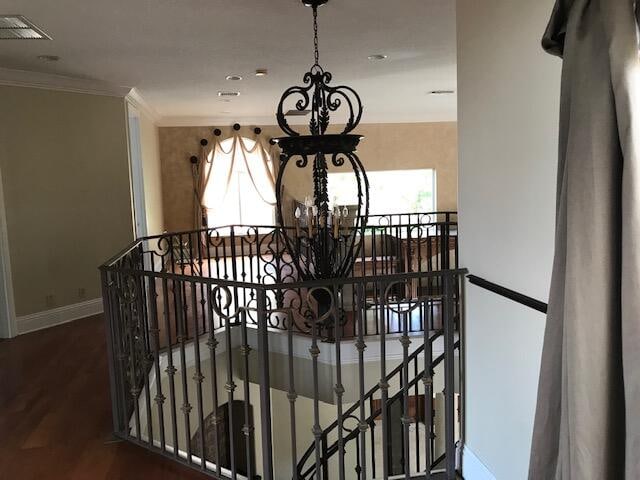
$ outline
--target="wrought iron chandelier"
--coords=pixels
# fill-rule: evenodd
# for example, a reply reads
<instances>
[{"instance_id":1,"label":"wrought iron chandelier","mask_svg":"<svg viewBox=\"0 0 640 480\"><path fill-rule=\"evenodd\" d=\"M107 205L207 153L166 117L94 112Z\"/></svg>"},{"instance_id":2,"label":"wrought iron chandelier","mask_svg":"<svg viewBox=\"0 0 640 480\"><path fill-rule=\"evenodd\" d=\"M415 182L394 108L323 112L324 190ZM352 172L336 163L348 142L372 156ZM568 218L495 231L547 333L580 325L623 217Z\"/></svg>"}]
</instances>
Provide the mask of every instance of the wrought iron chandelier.
<instances>
[{"instance_id":1,"label":"wrought iron chandelier","mask_svg":"<svg viewBox=\"0 0 640 480\"><path fill-rule=\"evenodd\" d=\"M313 9L314 46L314 64L303 77L304 86L291 86L284 93L277 108L277 120L280 127L287 136L275 139L282 150L280 168L276 183L277 209L278 221L282 227L286 243L302 278L306 280L342 277L349 275L361 247L363 227L367 224L369 205L369 185L365 170L356 152L356 148L363 137L352 133L361 120L363 109L360 97L350 86L330 86L332 74L321 67L319 61L318 32L318 8L329 0L302 0L303 4ZM287 220L284 214L283 180L286 169L295 157L295 167L310 171L314 191L296 208L292 219ZM335 168L346 167L354 175L357 192L357 205L335 205L331 203L328 178L329 161ZM285 115L291 102L295 102L295 109L301 112L309 110L311 117L308 127L308 134L301 134L290 126ZM342 128L330 129L331 117L338 112L347 118Z\"/></svg>"}]
</instances>

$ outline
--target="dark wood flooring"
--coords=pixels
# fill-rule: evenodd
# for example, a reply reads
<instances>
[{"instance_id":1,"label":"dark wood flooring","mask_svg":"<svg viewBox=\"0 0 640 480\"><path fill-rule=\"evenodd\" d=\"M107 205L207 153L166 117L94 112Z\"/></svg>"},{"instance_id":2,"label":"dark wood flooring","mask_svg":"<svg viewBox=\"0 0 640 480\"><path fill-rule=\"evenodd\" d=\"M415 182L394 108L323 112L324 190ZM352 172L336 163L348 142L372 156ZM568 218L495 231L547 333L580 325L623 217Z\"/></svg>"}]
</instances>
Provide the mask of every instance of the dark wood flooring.
<instances>
[{"instance_id":1,"label":"dark wood flooring","mask_svg":"<svg viewBox=\"0 0 640 480\"><path fill-rule=\"evenodd\" d=\"M203 479L207 477L140 448L123 442L115 442L111 436L111 415L103 316L96 316L9 340L0 341L0 480L67 480L123 480L152 479L156 480Z\"/></svg>"}]
</instances>

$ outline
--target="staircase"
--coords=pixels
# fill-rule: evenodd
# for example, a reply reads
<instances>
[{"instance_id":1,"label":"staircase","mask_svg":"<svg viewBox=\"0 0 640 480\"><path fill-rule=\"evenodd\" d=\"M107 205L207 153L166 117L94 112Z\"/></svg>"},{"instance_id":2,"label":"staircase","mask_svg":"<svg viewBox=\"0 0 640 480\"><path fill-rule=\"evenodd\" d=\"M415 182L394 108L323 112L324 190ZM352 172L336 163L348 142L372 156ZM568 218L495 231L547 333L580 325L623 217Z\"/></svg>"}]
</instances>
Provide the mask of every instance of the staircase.
<instances>
[{"instance_id":1,"label":"staircase","mask_svg":"<svg viewBox=\"0 0 640 480\"><path fill-rule=\"evenodd\" d=\"M329 464L332 459L346 455L349 444L355 442L355 448L352 452L355 456L354 476L349 478L361 479L382 477L382 473L376 463L382 463L382 467L390 477L407 473L411 476L418 475L425 479L426 464L431 472L442 466L446 452L434 459L435 437L433 426L434 413L423 418L422 422L410 417L409 399L411 390L423 383L424 412L433 412L433 379L435 370L445 359L444 353L434 358L426 368L412 374L405 371L407 364L417 366L420 354L429 359L435 340L443 336L443 332L439 331L429 336L428 341L419 346L404 362L391 371L385 378L386 384L392 384L397 379L400 388L380 406L374 407L373 398L380 394L382 389L379 382L358 401L345 411L341 420L337 420L323 430L317 441L310 445L301 458L298 464L295 480L316 480L329 478ZM390 417L390 412L399 411L402 426L395 436L391 433L384 436L388 441L384 441L379 452L374 448L367 449L365 445L367 441L374 442L376 428L382 428L377 425L383 415L384 409ZM410 444L409 425L419 423L424 424L424 458L420 459L420 436L417 427L414 444L414 458L410 459L406 448L400 448L401 457L394 459L391 449L398 444L404 446ZM340 424L344 433L341 440L329 441L330 436L335 436ZM338 458L339 468L344 470L344 458ZM377 461L376 455L383 455L383 462ZM457 351L461 343L457 341L454 345ZM349 427L349 423L356 426ZM410 465L412 459L414 464Z\"/></svg>"}]
</instances>

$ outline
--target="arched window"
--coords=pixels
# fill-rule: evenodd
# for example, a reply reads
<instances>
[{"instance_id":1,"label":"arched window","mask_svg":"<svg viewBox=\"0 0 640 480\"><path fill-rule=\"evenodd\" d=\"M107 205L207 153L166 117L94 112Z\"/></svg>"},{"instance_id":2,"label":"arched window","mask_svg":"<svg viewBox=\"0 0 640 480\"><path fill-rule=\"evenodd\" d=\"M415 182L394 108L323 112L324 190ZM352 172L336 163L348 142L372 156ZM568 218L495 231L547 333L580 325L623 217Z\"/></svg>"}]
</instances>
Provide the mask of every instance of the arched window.
<instances>
[{"instance_id":1,"label":"arched window","mask_svg":"<svg viewBox=\"0 0 640 480\"><path fill-rule=\"evenodd\" d=\"M215 145L207 160L208 169L203 201L203 205L206 209L208 223L209 227L216 227L241 224L246 225L274 225L275 188L273 163L267 150L261 142L238 136L234 136Z\"/></svg>"}]
</instances>

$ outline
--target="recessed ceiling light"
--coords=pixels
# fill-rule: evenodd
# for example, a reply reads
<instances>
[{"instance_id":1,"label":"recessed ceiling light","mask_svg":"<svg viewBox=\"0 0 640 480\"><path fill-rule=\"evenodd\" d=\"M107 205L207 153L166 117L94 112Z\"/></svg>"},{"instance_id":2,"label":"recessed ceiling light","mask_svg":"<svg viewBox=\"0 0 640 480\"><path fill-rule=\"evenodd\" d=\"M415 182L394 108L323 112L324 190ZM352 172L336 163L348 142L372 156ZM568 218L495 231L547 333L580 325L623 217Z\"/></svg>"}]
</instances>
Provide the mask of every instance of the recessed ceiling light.
<instances>
[{"instance_id":1,"label":"recessed ceiling light","mask_svg":"<svg viewBox=\"0 0 640 480\"><path fill-rule=\"evenodd\" d=\"M455 93L455 90L434 90L427 93L430 95L436 96L443 95L450 95Z\"/></svg>"},{"instance_id":2,"label":"recessed ceiling light","mask_svg":"<svg viewBox=\"0 0 640 480\"><path fill-rule=\"evenodd\" d=\"M268 70L266 69L257 69L255 72L255 76L259 77L263 77L268 75Z\"/></svg>"},{"instance_id":3,"label":"recessed ceiling light","mask_svg":"<svg viewBox=\"0 0 640 480\"><path fill-rule=\"evenodd\" d=\"M388 56L384 54L375 54L367 56L369 57L367 58L372 61L379 61L384 60L388 58Z\"/></svg>"},{"instance_id":4,"label":"recessed ceiling light","mask_svg":"<svg viewBox=\"0 0 640 480\"><path fill-rule=\"evenodd\" d=\"M221 97L236 97L240 96L240 92L234 91L218 91L218 96Z\"/></svg>"},{"instance_id":5,"label":"recessed ceiling light","mask_svg":"<svg viewBox=\"0 0 640 480\"><path fill-rule=\"evenodd\" d=\"M56 55L41 55L37 56L38 59L45 62L56 62L60 60L60 57Z\"/></svg>"},{"instance_id":6,"label":"recessed ceiling light","mask_svg":"<svg viewBox=\"0 0 640 480\"><path fill-rule=\"evenodd\" d=\"M239 75L228 75L227 77L226 75L226 80L233 81L239 81L243 80L243 77Z\"/></svg>"},{"instance_id":7,"label":"recessed ceiling light","mask_svg":"<svg viewBox=\"0 0 640 480\"><path fill-rule=\"evenodd\" d=\"M0 15L0 40L31 40L36 39L51 40L51 37L39 27L22 15Z\"/></svg>"}]
</instances>

